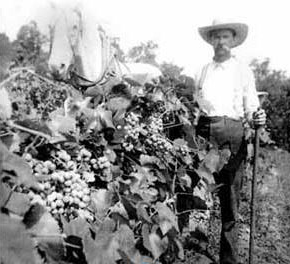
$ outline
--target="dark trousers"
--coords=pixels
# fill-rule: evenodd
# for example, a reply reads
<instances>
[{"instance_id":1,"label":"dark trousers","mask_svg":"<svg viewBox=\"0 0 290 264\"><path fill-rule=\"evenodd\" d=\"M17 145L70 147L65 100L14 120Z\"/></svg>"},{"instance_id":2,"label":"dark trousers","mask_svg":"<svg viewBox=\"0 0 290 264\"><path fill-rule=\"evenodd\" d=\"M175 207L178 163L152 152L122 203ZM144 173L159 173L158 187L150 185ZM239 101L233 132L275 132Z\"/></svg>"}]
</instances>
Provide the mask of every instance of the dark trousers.
<instances>
[{"instance_id":1,"label":"dark trousers","mask_svg":"<svg viewBox=\"0 0 290 264\"><path fill-rule=\"evenodd\" d=\"M220 264L238 264L237 255L237 244L238 240L237 235L237 216L239 204L239 198L241 186L241 181L243 173L243 162L246 156L246 144L244 140L244 137L242 121L233 119L226 117L201 117L196 128L196 133L210 141L213 146L219 149L228 148L231 152L231 156L229 162L218 173L214 173L214 177L217 184L223 184L218 193L220 201L222 227L220 241Z\"/></svg>"}]
</instances>

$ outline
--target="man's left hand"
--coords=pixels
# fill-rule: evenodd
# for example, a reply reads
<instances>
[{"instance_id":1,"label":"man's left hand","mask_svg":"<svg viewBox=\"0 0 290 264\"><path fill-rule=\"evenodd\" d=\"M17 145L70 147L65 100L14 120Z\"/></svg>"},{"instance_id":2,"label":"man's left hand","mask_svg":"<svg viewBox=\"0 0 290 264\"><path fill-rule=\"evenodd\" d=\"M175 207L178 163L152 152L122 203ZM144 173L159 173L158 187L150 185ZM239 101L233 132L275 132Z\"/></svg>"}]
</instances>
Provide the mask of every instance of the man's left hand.
<instances>
[{"instance_id":1,"label":"man's left hand","mask_svg":"<svg viewBox=\"0 0 290 264\"><path fill-rule=\"evenodd\" d=\"M253 113L253 124L256 126L264 126L266 122L266 114L264 109L258 109L257 111Z\"/></svg>"}]
</instances>

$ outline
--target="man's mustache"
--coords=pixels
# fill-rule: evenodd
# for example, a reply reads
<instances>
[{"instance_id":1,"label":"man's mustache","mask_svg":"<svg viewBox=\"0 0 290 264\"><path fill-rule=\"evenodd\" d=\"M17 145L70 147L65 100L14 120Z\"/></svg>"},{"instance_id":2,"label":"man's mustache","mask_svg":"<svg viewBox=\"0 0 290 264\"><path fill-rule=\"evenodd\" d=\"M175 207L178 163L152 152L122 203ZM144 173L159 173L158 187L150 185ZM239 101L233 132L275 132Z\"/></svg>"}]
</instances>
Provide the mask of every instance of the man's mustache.
<instances>
[{"instance_id":1,"label":"man's mustache","mask_svg":"<svg viewBox=\"0 0 290 264\"><path fill-rule=\"evenodd\" d=\"M219 43L216 47L216 49L223 49L227 51L230 51L230 47L224 44L220 45Z\"/></svg>"}]
</instances>

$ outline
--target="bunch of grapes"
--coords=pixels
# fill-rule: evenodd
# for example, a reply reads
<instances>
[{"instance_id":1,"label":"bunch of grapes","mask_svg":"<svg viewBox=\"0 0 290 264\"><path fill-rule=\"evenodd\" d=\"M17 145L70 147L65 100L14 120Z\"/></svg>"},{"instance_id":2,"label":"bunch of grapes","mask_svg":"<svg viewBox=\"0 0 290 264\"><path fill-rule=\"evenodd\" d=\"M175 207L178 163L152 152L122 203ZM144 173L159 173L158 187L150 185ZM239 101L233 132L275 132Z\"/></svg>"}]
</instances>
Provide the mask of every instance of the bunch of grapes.
<instances>
[{"instance_id":1,"label":"bunch of grapes","mask_svg":"<svg viewBox=\"0 0 290 264\"><path fill-rule=\"evenodd\" d=\"M42 119L47 119L50 113L58 107L62 106L63 102L67 98L68 92L70 88L68 85L60 84L53 84L51 80L47 80L30 71L19 71L17 75L9 81L5 83L5 87L8 92L12 102L13 108L13 118L21 119L25 119L26 115L29 115L33 110L40 114Z\"/></svg>"},{"instance_id":2,"label":"bunch of grapes","mask_svg":"<svg viewBox=\"0 0 290 264\"><path fill-rule=\"evenodd\" d=\"M134 149L134 145L138 142L140 132L142 128L140 124L140 116L137 114L133 112L129 112L125 118L125 120L126 124L124 128L126 131L126 132L122 145L127 152L131 151Z\"/></svg>"},{"instance_id":3,"label":"bunch of grapes","mask_svg":"<svg viewBox=\"0 0 290 264\"><path fill-rule=\"evenodd\" d=\"M148 129L149 133L153 134L157 134L162 132L163 130L163 123L162 119L158 116L154 115L149 118L149 120Z\"/></svg>"},{"instance_id":4,"label":"bunch of grapes","mask_svg":"<svg viewBox=\"0 0 290 264\"><path fill-rule=\"evenodd\" d=\"M209 234L210 226L210 210L193 210L189 217L189 231L194 231L197 229L198 229L202 230L205 234Z\"/></svg>"},{"instance_id":5,"label":"bunch of grapes","mask_svg":"<svg viewBox=\"0 0 290 264\"><path fill-rule=\"evenodd\" d=\"M87 149L81 149L76 159L75 160L64 150L57 151L52 154L52 160L42 161L33 159L30 154L27 153L23 156L32 168L34 175L39 179L40 192L36 193L31 191L29 194L32 203L37 202L45 206L51 214L56 215L61 214L66 216L69 218L73 218L80 214L85 215L89 218L92 218L88 210L86 210L90 203L90 191L89 184L95 181L95 177L94 173L86 167L81 167L81 161L89 161L92 155Z\"/></svg>"},{"instance_id":6,"label":"bunch of grapes","mask_svg":"<svg viewBox=\"0 0 290 264\"><path fill-rule=\"evenodd\" d=\"M177 120L176 119L176 113L175 115L174 111L170 111L165 113L162 115L162 118L164 125L170 125L175 124Z\"/></svg>"},{"instance_id":7,"label":"bunch of grapes","mask_svg":"<svg viewBox=\"0 0 290 264\"><path fill-rule=\"evenodd\" d=\"M172 144L167 138L160 134L150 134L146 139L145 141L146 145L149 150L148 152L150 152L150 150L153 150L157 156L162 157L164 157L164 155L169 155L173 150L173 146Z\"/></svg>"},{"instance_id":8,"label":"bunch of grapes","mask_svg":"<svg viewBox=\"0 0 290 264\"><path fill-rule=\"evenodd\" d=\"M162 114L166 112L166 109L164 101L158 101L154 103L154 112L160 114Z\"/></svg>"},{"instance_id":9,"label":"bunch of grapes","mask_svg":"<svg viewBox=\"0 0 290 264\"><path fill-rule=\"evenodd\" d=\"M175 145L174 147L176 152L182 154L180 155L185 156L189 155L190 151L189 147L186 145Z\"/></svg>"}]
</instances>

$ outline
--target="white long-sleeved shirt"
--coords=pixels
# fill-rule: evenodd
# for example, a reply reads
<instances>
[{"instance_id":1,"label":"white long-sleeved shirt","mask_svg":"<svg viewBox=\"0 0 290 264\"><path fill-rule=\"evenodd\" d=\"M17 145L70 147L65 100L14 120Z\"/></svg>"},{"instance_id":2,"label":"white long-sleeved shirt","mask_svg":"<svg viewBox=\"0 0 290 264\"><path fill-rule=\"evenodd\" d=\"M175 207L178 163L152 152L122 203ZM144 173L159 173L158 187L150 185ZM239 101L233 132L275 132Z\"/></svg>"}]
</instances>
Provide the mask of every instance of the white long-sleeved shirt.
<instances>
[{"instance_id":1,"label":"white long-sleeved shirt","mask_svg":"<svg viewBox=\"0 0 290 264\"><path fill-rule=\"evenodd\" d=\"M235 57L231 57L230 59L222 63L220 63L213 61L204 66L201 71L198 72L195 79L198 91L201 101L201 109L209 116L227 116L236 119L246 118L247 120L251 120L252 114L260 105L256 89L254 76L252 71L249 66L241 62Z\"/></svg>"}]
</instances>

